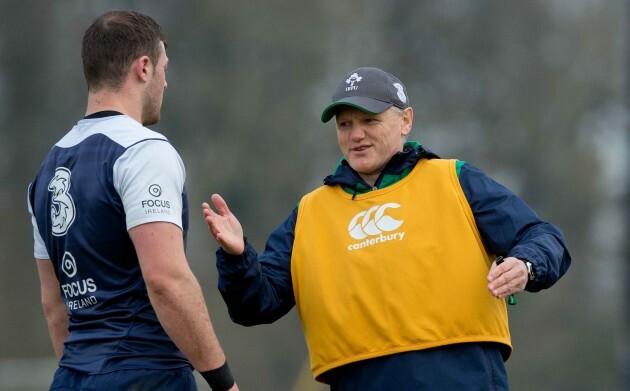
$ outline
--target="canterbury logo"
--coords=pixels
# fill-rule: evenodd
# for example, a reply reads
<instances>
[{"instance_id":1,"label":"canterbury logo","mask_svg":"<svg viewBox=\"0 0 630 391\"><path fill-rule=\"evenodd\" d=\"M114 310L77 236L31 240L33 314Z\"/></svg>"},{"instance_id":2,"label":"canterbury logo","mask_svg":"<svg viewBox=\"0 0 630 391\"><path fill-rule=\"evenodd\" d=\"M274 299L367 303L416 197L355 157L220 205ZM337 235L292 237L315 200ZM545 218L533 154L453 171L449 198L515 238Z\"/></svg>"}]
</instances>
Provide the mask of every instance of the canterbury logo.
<instances>
[{"instance_id":1,"label":"canterbury logo","mask_svg":"<svg viewBox=\"0 0 630 391\"><path fill-rule=\"evenodd\" d=\"M388 208L398 208L401 206L396 203L387 203L381 206L374 206L366 211L361 212L354 216L350 222L348 229L349 234L355 239L359 240L371 236L379 235L385 232L396 230L403 224L404 220L397 220L385 214Z\"/></svg>"}]
</instances>

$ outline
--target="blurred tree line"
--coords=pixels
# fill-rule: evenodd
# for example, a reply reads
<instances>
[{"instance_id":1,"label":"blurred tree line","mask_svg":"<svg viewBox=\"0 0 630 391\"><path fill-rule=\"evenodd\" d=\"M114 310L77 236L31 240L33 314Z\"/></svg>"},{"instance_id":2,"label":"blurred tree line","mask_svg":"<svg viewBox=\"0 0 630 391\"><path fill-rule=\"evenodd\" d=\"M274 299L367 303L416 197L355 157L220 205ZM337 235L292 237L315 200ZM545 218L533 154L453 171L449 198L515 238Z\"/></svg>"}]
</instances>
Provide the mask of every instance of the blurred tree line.
<instances>
[{"instance_id":1,"label":"blurred tree line","mask_svg":"<svg viewBox=\"0 0 630 391\"><path fill-rule=\"evenodd\" d=\"M185 161L191 213L188 258L202 285L217 331L242 390L321 390L304 371L306 349L295 310L275 324L246 328L232 324L216 288L215 243L203 225L199 205L214 193L222 194L241 221L251 242L261 251L267 236L290 212L302 195L320 184L341 158L332 124L320 124L319 115L328 102L333 88L345 73L359 66L379 66L398 76L406 84L416 116L410 140L417 140L443 157L467 160L519 194L544 218L563 228L575 261L566 276L551 291L520 295L518 305L509 309L514 352L507 365L513 390L555 390L628 389L628 312L623 303L628 272L628 129L628 3L603 0L466 1L462 0L266 1L83 1L6 0L0 3L0 184L0 266L0 374L3 359L53 357L41 307L37 274L32 254L32 230L26 207L26 188L48 150L85 112L86 89L81 68L80 47L84 30L98 14L114 8L136 9L155 17L165 29L170 61L162 120L154 129L169 137Z\"/></svg>"}]
</instances>

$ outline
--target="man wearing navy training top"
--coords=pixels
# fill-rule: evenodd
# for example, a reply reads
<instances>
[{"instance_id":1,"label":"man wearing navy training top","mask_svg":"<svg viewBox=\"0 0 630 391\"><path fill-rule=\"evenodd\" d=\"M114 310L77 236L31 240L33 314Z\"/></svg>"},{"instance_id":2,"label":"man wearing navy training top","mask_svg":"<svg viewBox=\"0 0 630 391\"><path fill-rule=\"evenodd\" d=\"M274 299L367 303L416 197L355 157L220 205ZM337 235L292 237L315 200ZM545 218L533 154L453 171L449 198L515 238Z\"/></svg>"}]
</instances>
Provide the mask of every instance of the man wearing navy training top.
<instances>
[{"instance_id":1,"label":"man wearing navy training top","mask_svg":"<svg viewBox=\"0 0 630 391\"><path fill-rule=\"evenodd\" d=\"M34 251L40 277L44 312L59 365L50 388L56 390L196 390L192 369L198 370L214 390L237 389L214 331L199 284L190 270L184 251L188 221L188 209L185 185L185 168L179 155L165 137L144 127L159 122L168 61L162 28L150 17L133 11L112 11L99 16L84 34L82 49L83 66L88 88L87 114L49 152L29 188L28 199L34 230Z\"/></svg>"}]
</instances>

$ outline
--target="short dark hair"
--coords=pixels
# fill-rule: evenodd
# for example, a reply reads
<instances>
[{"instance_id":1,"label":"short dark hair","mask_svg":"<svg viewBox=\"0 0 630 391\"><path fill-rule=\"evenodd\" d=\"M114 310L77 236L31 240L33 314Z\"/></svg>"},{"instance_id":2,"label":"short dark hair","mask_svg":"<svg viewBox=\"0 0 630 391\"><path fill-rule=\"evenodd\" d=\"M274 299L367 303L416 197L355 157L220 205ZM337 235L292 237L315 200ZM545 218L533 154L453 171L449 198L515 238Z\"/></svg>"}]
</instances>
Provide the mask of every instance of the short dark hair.
<instances>
[{"instance_id":1,"label":"short dark hair","mask_svg":"<svg viewBox=\"0 0 630 391\"><path fill-rule=\"evenodd\" d=\"M125 10L114 10L99 16L86 31L83 38L81 53L82 57L84 73L89 91L95 91L107 86L115 89L121 87L128 68L133 60L147 54L153 65L157 64L161 53L159 43L164 41L164 35L161 26L152 18L135 11Z\"/></svg>"}]
</instances>

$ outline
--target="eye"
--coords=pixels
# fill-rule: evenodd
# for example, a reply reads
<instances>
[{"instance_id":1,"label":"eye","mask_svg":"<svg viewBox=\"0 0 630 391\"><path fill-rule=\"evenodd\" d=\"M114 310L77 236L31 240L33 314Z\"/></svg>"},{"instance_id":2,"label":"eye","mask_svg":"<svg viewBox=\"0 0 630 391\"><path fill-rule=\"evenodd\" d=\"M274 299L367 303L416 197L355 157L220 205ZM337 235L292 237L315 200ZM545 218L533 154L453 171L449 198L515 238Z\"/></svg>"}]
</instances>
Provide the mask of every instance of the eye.
<instances>
[{"instance_id":1,"label":"eye","mask_svg":"<svg viewBox=\"0 0 630 391\"><path fill-rule=\"evenodd\" d=\"M350 122L348 121L342 121L337 124L338 129L346 129L350 126Z\"/></svg>"}]
</instances>

